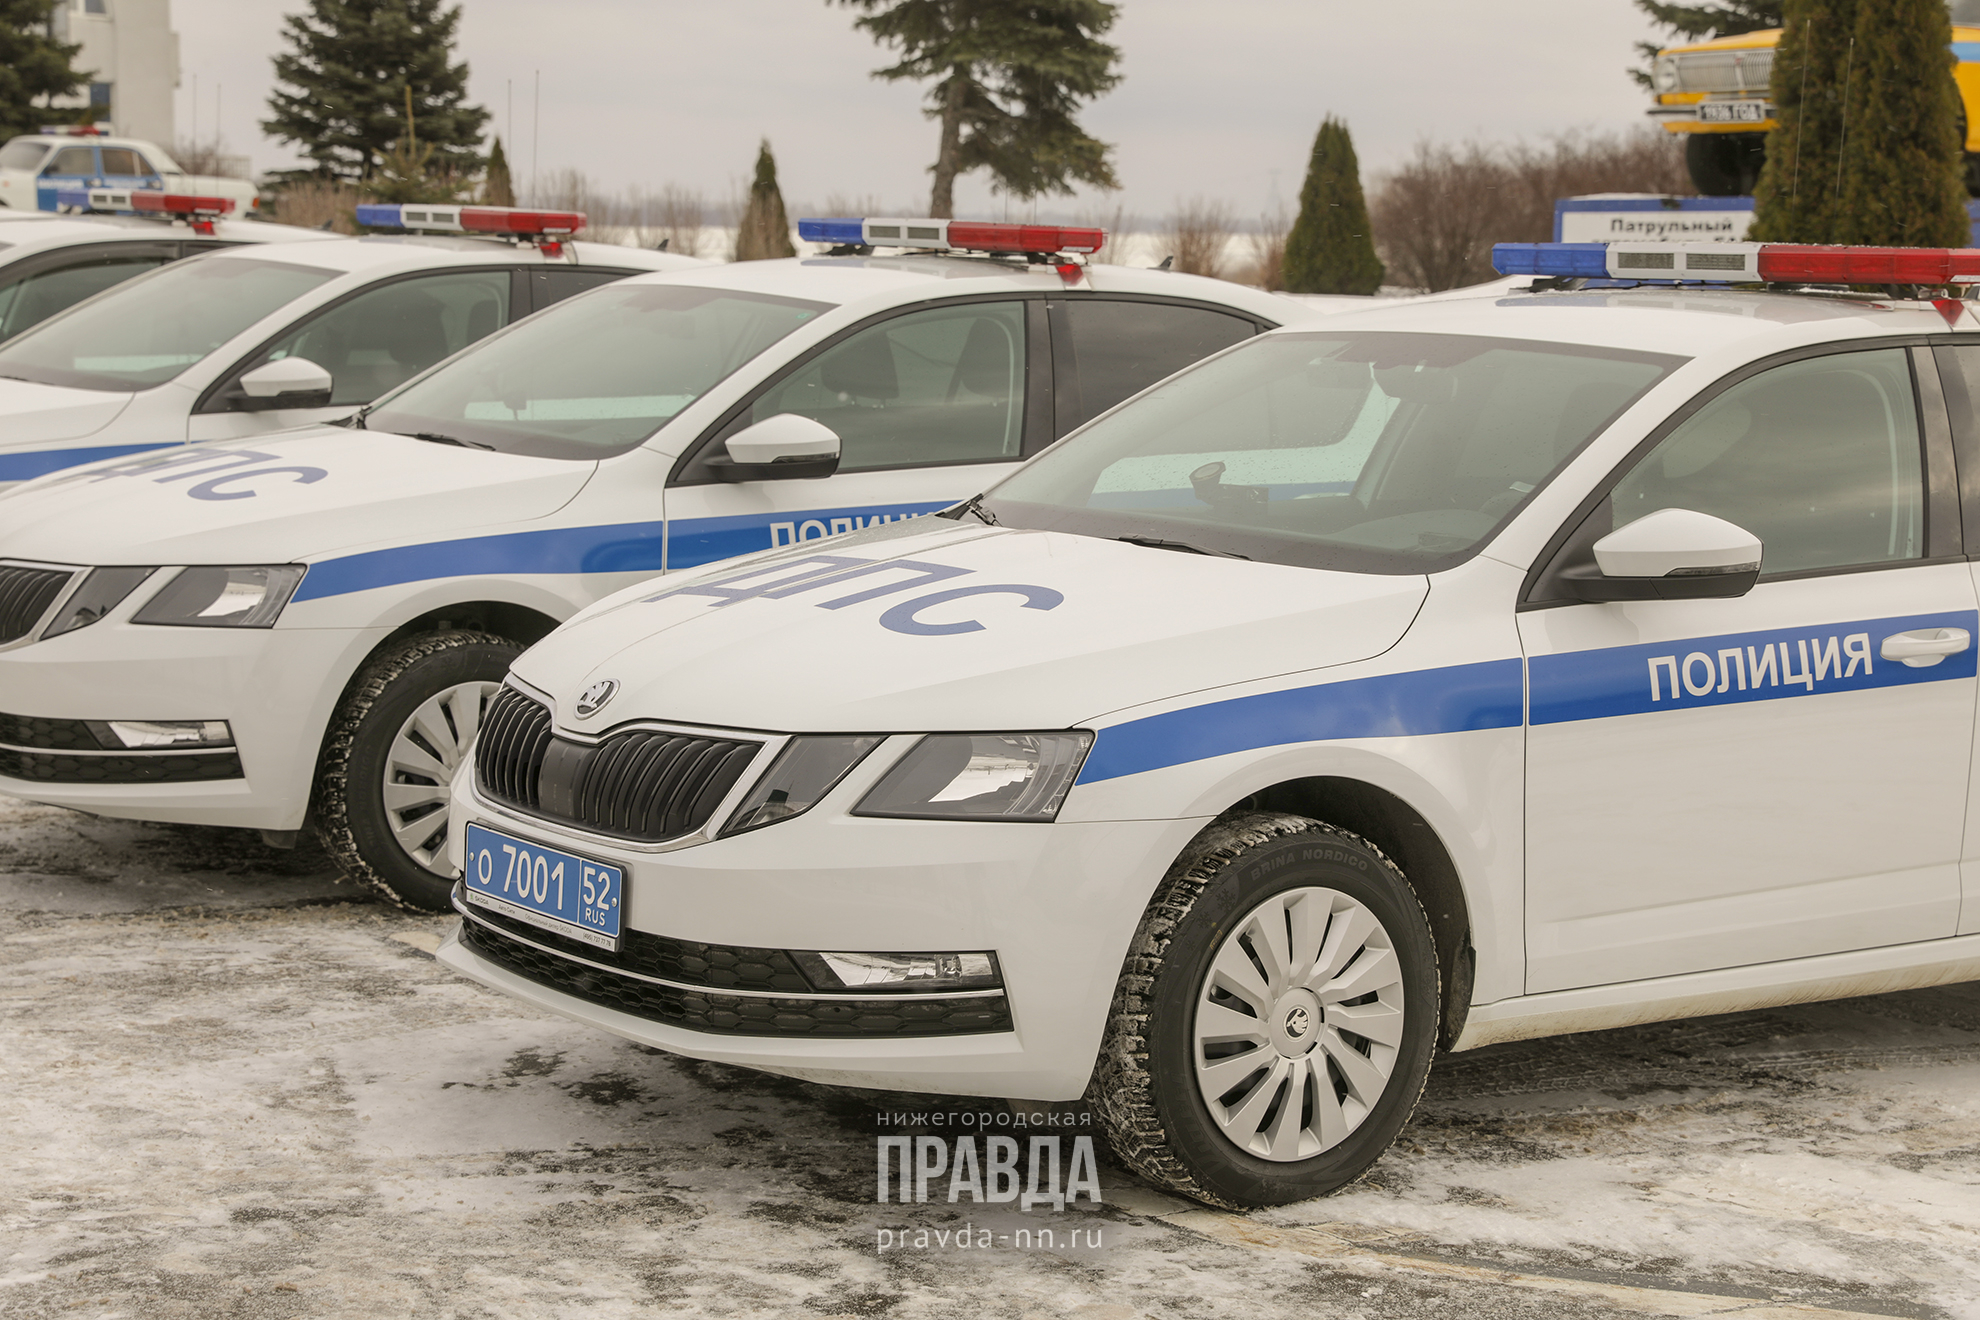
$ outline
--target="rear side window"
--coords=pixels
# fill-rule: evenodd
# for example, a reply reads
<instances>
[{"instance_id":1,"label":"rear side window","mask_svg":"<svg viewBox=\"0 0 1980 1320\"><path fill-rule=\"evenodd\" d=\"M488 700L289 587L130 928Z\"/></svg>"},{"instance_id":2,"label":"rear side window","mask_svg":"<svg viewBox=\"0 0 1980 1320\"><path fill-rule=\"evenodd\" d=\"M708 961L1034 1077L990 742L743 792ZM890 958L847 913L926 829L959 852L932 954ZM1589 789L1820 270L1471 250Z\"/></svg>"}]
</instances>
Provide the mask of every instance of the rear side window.
<instances>
[{"instance_id":1,"label":"rear side window","mask_svg":"<svg viewBox=\"0 0 1980 1320\"><path fill-rule=\"evenodd\" d=\"M44 174L65 176L78 175L91 175L95 173L95 160L93 148L87 147L72 147L63 148L56 152L46 169Z\"/></svg>"},{"instance_id":2,"label":"rear side window","mask_svg":"<svg viewBox=\"0 0 1980 1320\"><path fill-rule=\"evenodd\" d=\"M111 175L136 176L155 173L139 153L129 148L105 147L101 149L104 174Z\"/></svg>"},{"instance_id":3,"label":"rear side window","mask_svg":"<svg viewBox=\"0 0 1980 1320\"><path fill-rule=\"evenodd\" d=\"M0 288L0 340L7 339L99 292L166 263L168 258L161 254L133 254L126 256L106 257L39 272Z\"/></svg>"},{"instance_id":4,"label":"rear side window","mask_svg":"<svg viewBox=\"0 0 1980 1320\"><path fill-rule=\"evenodd\" d=\"M1056 431L1060 435L1177 371L1257 333L1257 327L1247 320L1203 308L1118 300L1069 300L1053 304L1054 350L1060 361Z\"/></svg>"}]
</instances>

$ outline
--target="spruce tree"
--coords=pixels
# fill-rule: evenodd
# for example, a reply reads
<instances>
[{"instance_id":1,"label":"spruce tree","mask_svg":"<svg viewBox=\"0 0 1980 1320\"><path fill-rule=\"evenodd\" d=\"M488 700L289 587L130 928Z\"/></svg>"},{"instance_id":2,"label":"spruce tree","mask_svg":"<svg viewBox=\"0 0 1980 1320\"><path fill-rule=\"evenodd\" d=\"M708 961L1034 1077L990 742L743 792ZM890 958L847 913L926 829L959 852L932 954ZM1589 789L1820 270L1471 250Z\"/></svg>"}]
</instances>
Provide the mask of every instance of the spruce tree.
<instances>
[{"instance_id":1,"label":"spruce tree","mask_svg":"<svg viewBox=\"0 0 1980 1320\"><path fill-rule=\"evenodd\" d=\"M81 46L54 41L49 30L50 15L61 0L0 0L0 139L34 132L42 123L74 121L78 112L72 109L50 110L50 99L80 90L85 79L71 65Z\"/></svg>"},{"instance_id":2,"label":"spruce tree","mask_svg":"<svg viewBox=\"0 0 1980 1320\"><path fill-rule=\"evenodd\" d=\"M1285 243L1284 288L1293 293L1372 294L1381 286L1385 270L1375 251L1355 153L1348 127L1343 121L1329 115L1317 131L1300 197L1300 210Z\"/></svg>"},{"instance_id":3,"label":"spruce tree","mask_svg":"<svg viewBox=\"0 0 1980 1320\"><path fill-rule=\"evenodd\" d=\"M1098 39L1116 22L1118 5L1094 0L836 0L867 12L855 23L882 43L900 48L900 61L873 74L884 80L933 80L926 114L941 125L928 214L936 218L952 218L954 178L979 168L989 170L996 188L1024 201L1046 194L1071 195L1075 182L1111 189L1119 186L1109 159L1110 147L1087 134L1074 118L1081 105L1117 86L1118 49Z\"/></svg>"},{"instance_id":4,"label":"spruce tree","mask_svg":"<svg viewBox=\"0 0 1980 1320\"><path fill-rule=\"evenodd\" d=\"M1787 0L1785 29L1772 72L1772 95L1777 111L1756 193L1755 217L1747 236L1753 241L1965 246L1969 240L1957 127L1960 101L1952 75L1949 20L1943 0Z\"/></svg>"},{"instance_id":5,"label":"spruce tree","mask_svg":"<svg viewBox=\"0 0 1980 1320\"><path fill-rule=\"evenodd\" d=\"M746 206L738 226L735 255L737 261L791 257L797 254L789 236L790 226L776 178L775 165L768 142L764 140L761 144L753 181Z\"/></svg>"},{"instance_id":6,"label":"spruce tree","mask_svg":"<svg viewBox=\"0 0 1980 1320\"><path fill-rule=\"evenodd\" d=\"M314 163L316 176L364 179L377 172L390 149L407 135L405 93L411 88L418 140L433 147L432 168L443 173L469 175L483 164L477 150L489 112L465 102L468 66L450 61L461 13L459 5L443 9L443 0L310 0L307 13L285 18L285 34L293 49L273 58L279 86L268 100L273 115L261 127L278 140L293 143Z\"/></svg>"},{"instance_id":7,"label":"spruce tree","mask_svg":"<svg viewBox=\"0 0 1980 1320\"><path fill-rule=\"evenodd\" d=\"M493 138L482 189L482 202L487 205L509 207L516 205L510 169L500 136Z\"/></svg>"}]
</instances>

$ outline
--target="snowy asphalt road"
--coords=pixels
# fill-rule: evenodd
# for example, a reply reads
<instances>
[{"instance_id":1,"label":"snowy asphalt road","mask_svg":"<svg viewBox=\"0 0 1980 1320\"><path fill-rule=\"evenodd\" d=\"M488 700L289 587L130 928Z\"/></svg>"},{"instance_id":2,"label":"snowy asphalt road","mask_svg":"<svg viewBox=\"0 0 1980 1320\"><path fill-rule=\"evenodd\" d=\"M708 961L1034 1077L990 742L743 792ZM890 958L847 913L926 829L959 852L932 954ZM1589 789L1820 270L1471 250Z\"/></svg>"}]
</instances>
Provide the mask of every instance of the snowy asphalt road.
<instances>
[{"instance_id":1,"label":"snowy asphalt road","mask_svg":"<svg viewBox=\"0 0 1980 1320\"><path fill-rule=\"evenodd\" d=\"M1341 1196L1242 1217L1162 1199L1105 1168L1103 1208L1022 1217L1023 1226L1077 1225L1099 1248L875 1251L878 1231L1020 1222L955 1206L874 1206L874 1109L859 1097L653 1053L533 1012L445 973L427 954L448 922L384 912L337 882L315 856L270 852L246 834L104 821L0 800L0 1317L251 1317L781 1315L1129 1320L1133 1317L1596 1317L1658 1315L1980 1317L1980 986L1962 986L1494 1048L1443 1060L1414 1124L1366 1182Z\"/></svg>"}]
</instances>

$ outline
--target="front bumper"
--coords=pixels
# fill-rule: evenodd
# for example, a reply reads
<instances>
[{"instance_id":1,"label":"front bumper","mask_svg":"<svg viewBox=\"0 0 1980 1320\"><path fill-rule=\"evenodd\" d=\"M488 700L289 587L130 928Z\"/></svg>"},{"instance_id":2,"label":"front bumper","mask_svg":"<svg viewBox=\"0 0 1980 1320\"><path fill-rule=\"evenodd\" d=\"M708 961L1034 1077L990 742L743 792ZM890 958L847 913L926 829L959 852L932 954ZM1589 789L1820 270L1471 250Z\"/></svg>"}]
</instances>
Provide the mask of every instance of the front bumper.
<instances>
[{"instance_id":1,"label":"front bumper","mask_svg":"<svg viewBox=\"0 0 1980 1320\"><path fill-rule=\"evenodd\" d=\"M831 1084L949 1094L1066 1101L1082 1094L1091 1071L1128 944L1157 881L1204 820L1013 824L860 818L844 813L912 740L897 738L805 815L745 834L672 850L641 848L512 812L478 797L467 770L456 780L451 845L456 855L468 820L625 869L625 930L655 937L648 946L710 945L756 957L765 965L752 982L605 955L463 909L470 931L451 935L437 955L450 968L530 1004L669 1052ZM1004 981L1000 992L857 995L774 988L775 956L781 950L994 951Z\"/></svg>"},{"instance_id":2,"label":"front bumper","mask_svg":"<svg viewBox=\"0 0 1980 1320\"><path fill-rule=\"evenodd\" d=\"M296 829L303 821L324 729L346 678L382 634L381 630L180 628L133 625L120 618L136 605L128 601L112 618L54 638L0 650L0 746L0 793L113 817L278 830ZM64 737L60 727L75 720L228 720L236 743L230 750L197 753L136 751L99 759L117 763L116 772L91 781L76 768L88 748ZM198 766L150 772L170 759Z\"/></svg>"}]
</instances>

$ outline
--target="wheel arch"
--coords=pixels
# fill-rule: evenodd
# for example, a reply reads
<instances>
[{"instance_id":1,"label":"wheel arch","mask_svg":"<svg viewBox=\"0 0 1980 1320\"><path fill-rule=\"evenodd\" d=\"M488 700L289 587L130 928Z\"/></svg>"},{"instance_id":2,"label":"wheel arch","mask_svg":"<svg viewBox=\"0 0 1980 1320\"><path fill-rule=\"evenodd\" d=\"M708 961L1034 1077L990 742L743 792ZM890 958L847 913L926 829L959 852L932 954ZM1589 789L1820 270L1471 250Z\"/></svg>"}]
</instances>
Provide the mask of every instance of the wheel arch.
<instances>
[{"instance_id":1,"label":"wheel arch","mask_svg":"<svg viewBox=\"0 0 1980 1320\"><path fill-rule=\"evenodd\" d=\"M1223 815L1254 811L1282 812L1310 817L1362 835L1396 863L1423 905L1437 949L1443 1000L1439 1044L1447 1050L1462 1031L1471 1000L1475 970L1471 910L1455 860L1436 829L1413 805L1392 791L1362 779L1335 775L1315 775L1276 781L1228 805Z\"/></svg>"}]
</instances>

